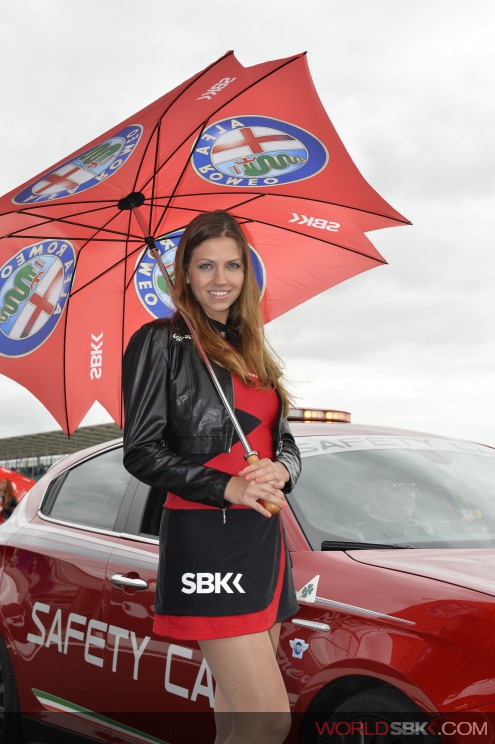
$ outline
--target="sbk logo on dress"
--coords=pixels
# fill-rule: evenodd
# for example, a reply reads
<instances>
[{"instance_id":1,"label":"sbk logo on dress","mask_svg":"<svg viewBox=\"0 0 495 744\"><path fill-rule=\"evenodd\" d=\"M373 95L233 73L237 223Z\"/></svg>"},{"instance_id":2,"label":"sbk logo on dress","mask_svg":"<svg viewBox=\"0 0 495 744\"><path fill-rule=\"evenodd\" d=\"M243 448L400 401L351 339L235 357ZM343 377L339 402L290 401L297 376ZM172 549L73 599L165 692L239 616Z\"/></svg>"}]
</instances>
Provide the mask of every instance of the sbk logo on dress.
<instances>
[{"instance_id":1,"label":"sbk logo on dress","mask_svg":"<svg viewBox=\"0 0 495 744\"><path fill-rule=\"evenodd\" d=\"M224 575L219 572L211 573L185 573L182 577L182 582L183 586L181 590L183 593L190 594L196 593L201 594L215 593L218 594L224 591L229 594L233 594L234 590L240 593L246 593L239 582L242 577L242 573L237 573L234 579L230 580L234 574L230 572Z\"/></svg>"}]
</instances>

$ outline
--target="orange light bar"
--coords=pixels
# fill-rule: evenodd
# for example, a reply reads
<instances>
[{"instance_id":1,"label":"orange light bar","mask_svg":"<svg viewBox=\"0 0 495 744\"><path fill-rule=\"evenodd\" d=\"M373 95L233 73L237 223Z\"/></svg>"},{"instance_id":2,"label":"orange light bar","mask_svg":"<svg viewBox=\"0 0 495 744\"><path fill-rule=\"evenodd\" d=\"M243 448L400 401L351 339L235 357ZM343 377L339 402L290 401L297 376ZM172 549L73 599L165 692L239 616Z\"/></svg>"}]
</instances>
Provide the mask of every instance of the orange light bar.
<instances>
[{"instance_id":1,"label":"orange light bar","mask_svg":"<svg viewBox=\"0 0 495 744\"><path fill-rule=\"evenodd\" d=\"M311 422L318 421L332 423L332 422L345 423L351 423L351 415L349 412L327 409L317 409L291 408L289 411L288 420L295 421Z\"/></svg>"}]
</instances>

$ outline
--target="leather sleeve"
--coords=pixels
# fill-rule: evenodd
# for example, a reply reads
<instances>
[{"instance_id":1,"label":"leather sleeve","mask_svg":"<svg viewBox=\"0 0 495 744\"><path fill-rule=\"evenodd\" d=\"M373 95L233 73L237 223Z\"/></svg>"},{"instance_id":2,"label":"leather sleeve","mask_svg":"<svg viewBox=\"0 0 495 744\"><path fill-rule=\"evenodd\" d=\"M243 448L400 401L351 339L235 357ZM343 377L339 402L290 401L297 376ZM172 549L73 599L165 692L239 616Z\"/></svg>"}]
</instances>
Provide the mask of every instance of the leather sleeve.
<instances>
[{"instance_id":1,"label":"leather sleeve","mask_svg":"<svg viewBox=\"0 0 495 744\"><path fill-rule=\"evenodd\" d=\"M280 439L277 453L275 459L279 461L285 466L289 473L290 478L281 491L287 494L292 491L299 477L301 469L301 459L299 450L292 434L288 423L286 419L282 419L280 423Z\"/></svg>"},{"instance_id":2,"label":"leather sleeve","mask_svg":"<svg viewBox=\"0 0 495 744\"><path fill-rule=\"evenodd\" d=\"M144 326L132 336L125 353L123 363L123 394L125 414L124 437L124 465L129 472L141 481L153 487L162 488L189 500L223 508L231 505L223 499L226 486L231 476L214 469L199 465L172 451L167 445L167 403L168 353L167 326L163 323L151 323Z\"/></svg>"}]
</instances>

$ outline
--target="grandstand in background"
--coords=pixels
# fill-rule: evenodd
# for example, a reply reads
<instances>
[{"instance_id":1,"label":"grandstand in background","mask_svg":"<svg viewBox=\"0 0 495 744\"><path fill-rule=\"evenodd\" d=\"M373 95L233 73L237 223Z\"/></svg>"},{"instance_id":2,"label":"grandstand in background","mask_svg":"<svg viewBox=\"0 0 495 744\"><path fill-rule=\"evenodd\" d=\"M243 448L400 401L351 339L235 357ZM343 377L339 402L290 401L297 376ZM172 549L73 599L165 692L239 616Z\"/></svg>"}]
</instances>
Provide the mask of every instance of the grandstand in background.
<instances>
[{"instance_id":1,"label":"grandstand in background","mask_svg":"<svg viewBox=\"0 0 495 744\"><path fill-rule=\"evenodd\" d=\"M0 465L10 468L37 480L56 462L68 455L85 448L121 437L123 432L115 423L80 427L69 437L60 430L0 439Z\"/></svg>"}]
</instances>

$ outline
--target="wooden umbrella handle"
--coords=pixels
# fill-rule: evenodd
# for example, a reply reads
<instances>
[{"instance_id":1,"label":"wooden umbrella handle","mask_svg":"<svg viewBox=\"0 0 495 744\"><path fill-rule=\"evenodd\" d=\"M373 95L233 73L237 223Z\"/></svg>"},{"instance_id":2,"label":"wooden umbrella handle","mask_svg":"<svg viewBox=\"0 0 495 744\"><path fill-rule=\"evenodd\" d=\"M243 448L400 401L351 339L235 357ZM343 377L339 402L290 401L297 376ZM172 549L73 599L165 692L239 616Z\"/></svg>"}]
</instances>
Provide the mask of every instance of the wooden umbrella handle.
<instances>
[{"instance_id":1,"label":"wooden umbrella handle","mask_svg":"<svg viewBox=\"0 0 495 744\"><path fill-rule=\"evenodd\" d=\"M277 505L267 501L263 500L263 507L273 515L277 514L281 511L281 507L277 506ZM259 459L257 455L253 454L248 456L246 460L248 464L252 464L258 461Z\"/></svg>"}]
</instances>

